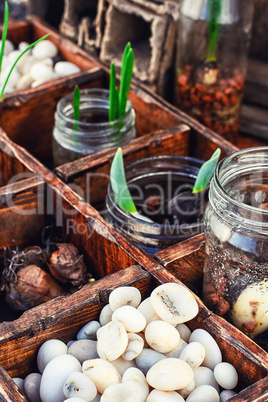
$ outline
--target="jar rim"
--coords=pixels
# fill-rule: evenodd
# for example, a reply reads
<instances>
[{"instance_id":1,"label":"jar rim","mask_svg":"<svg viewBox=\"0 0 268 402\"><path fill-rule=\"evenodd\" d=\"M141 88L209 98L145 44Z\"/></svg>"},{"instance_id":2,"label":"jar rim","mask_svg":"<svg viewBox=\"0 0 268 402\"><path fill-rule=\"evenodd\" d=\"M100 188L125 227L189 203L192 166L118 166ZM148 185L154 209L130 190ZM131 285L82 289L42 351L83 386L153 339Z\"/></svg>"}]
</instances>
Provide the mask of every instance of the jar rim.
<instances>
[{"instance_id":1,"label":"jar rim","mask_svg":"<svg viewBox=\"0 0 268 402\"><path fill-rule=\"evenodd\" d=\"M241 213L244 213L243 220L240 220L238 215L227 209L225 213L230 215L232 219L236 220L240 225L249 225L252 230L261 228L267 230L268 228L268 210L262 209L242 202L236 199L229 194L226 188L231 179L235 177L241 177L242 172L246 173L252 171L251 161L255 166L254 171L258 171L261 166L268 172L268 146L261 146L257 147L252 147L236 151L222 159L217 166L212 179L209 195L210 202L217 205L217 201L213 202L211 198L211 192L214 189L221 198L230 205L235 206ZM232 167L227 165L231 164L229 163L237 161L237 164ZM265 217L265 221L260 218ZM240 165L240 169L236 168Z\"/></svg>"},{"instance_id":2,"label":"jar rim","mask_svg":"<svg viewBox=\"0 0 268 402\"><path fill-rule=\"evenodd\" d=\"M70 117L64 113L63 104L72 104L73 100L74 92L71 92L66 95L60 99L57 105L56 112L60 118L65 120L68 124L72 125L77 124L81 127L87 128L90 127L93 129L95 128L104 129L112 124L117 124L123 121L130 115L132 108L132 104L130 100L127 100L126 111L124 115L119 118L112 121L100 122L95 123L93 122L86 122L78 121ZM107 106L106 110L109 111L109 95L110 91L108 89L98 88L90 88L88 89L84 89L80 90L80 102L88 97L93 100L98 100L103 99L103 101L107 102ZM104 107L99 107L99 109L104 109Z\"/></svg>"}]
</instances>

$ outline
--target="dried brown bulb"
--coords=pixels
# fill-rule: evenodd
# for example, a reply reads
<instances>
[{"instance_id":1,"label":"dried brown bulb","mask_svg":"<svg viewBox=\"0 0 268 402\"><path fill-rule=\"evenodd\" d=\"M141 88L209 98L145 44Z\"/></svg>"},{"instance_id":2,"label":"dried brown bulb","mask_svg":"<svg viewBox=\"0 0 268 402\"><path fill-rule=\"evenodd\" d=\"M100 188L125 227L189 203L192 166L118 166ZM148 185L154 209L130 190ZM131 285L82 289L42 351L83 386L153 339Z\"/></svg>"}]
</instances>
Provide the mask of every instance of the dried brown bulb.
<instances>
[{"instance_id":1,"label":"dried brown bulb","mask_svg":"<svg viewBox=\"0 0 268 402\"><path fill-rule=\"evenodd\" d=\"M80 255L77 249L74 245L66 243L57 243L58 250L55 251L51 254L49 262L49 269L52 275L59 281L63 283L69 283L76 287L80 287L84 282L87 269L83 259L83 255Z\"/></svg>"},{"instance_id":2,"label":"dried brown bulb","mask_svg":"<svg viewBox=\"0 0 268 402\"><path fill-rule=\"evenodd\" d=\"M65 290L62 289L58 283L54 280L50 274L39 267L35 265L28 265L28 266L20 268L17 271L12 282L5 281L6 300L12 309L19 311L25 311L47 301L59 296L64 296L68 294Z\"/></svg>"}]
</instances>

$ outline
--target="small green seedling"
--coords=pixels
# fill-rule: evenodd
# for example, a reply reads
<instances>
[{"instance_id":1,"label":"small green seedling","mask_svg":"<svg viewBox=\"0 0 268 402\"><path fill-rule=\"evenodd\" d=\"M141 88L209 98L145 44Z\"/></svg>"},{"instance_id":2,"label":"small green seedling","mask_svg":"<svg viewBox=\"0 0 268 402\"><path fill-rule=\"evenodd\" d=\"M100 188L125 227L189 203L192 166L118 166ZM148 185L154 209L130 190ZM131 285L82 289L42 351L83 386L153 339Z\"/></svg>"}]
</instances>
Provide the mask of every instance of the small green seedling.
<instances>
[{"instance_id":1,"label":"small green seedling","mask_svg":"<svg viewBox=\"0 0 268 402\"><path fill-rule=\"evenodd\" d=\"M9 10L8 3L6 0L5 4L4 21L2 40L0 55L0 72L1 74L1 70L4 53L6 39L7 35L8 26L9 14ZM12 72L20 58L30 49L32 48L38 43L43 40L47 38L50 34L47 34L42 37L33 43L28 46L17 58L13 64L8 74L0 93L0 101L1 101L7 84Z\"/></svg>"},{"instance_id":2,"label":"small green seedling","mask_svg":"<svg viewBox=\"0 0 268 402\"><path fill-rule=\"evenodd\" d=\"M219 20L222 8L222 0L209 0L209 17L208 32L209 40L206 58L206 62L215 62L217 59L217 48L218 44L219 28L220 27Z\"/></svg>"},{"instance_id":3,"label":"small green seedling","mask_svg":"<svg viewBox=\"0 0 268 402\"><path fill-rule=\"evenodd\" d=\"M109 115L109 121L113 121L123 116L125 113L129 91L133 72L134 64L134 53L129 42L127 44L124 50L122 61L121 78L119 91L116 85L116 77L115 66L113 62L111 63L110 72L110 97L109 104L110 102Z\"/></svg>"},{"instance_id":4,"label":"small green seedling","mask_svg":"<svg viewBox=\"0 0 268 402\"><path fill-rule=\"evenodd\" d=\"M111 185L115 201L121 209L131 214L135 217L146 222L153 223L153 221L138 212L127 185L123 160L122 150L119 146L113 160L110 171L110 177Z\"/></svg>"},{"instance_id":5,"label":"small green seedling","mask_svg":"<svg viewBox=\"0 0 268 402\"><path fill-rule=\"evenodd\" d=\"M205 189L213 175L217 165L221 152L220 147L219 149L218 147L209 160L204 163L201 167L196 178L192 192L193 193L197 193L202 191Z\"/></svg>"},{"instance_id":6,"label":"small green seedling","mask_svg":"<svg viewBox=\"0 0 268 402\"><path fill-rule=\"evenodd\" d=\"M76 85L74 90L73 103L73 116L75 121L79 122L80 116L80 90L78 86ZM74 122L73 129L77 131L78 129L78 124Z\"/></svg>"}]
</instances>

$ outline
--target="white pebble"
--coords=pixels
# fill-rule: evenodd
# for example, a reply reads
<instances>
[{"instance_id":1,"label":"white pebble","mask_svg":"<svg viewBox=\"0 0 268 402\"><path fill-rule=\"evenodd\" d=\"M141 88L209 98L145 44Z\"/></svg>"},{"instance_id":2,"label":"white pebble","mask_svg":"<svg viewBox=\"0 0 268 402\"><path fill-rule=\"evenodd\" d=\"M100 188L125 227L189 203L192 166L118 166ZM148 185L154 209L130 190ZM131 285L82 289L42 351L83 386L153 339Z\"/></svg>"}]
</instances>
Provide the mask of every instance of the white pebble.
<instances>
[{"instance_id":1,"label":"white pebble","mask_svg":"<svg viewBox=\"0 0 268 402\"><path fill-rule=\"evenodd\" d=\"M166 358L156 363L151 367L147 373L146 378L149 385L156 389L164 391L172 391L184 388L193 380L194 376L193 370L187 363L182 360L174 358Z\"/></svg>"},{"instance_id":2,"label":"white pebble","mask_svg":"<svg viewBox=\"0 0 268 402\"><path fill-rule=\"evenodd\" d=\"M93 340L87 339L80 339L82 340L78 340L68 347L68 354L70 354L77 358L80 362L82 364L85 360L94 359L98 357L99 357L97 351L97 342Z\"/></svg>"},{"instance_id":3,"label":"white pebble","mask_svg":"<svg viewBox=\"0 0 268 402\"><path fill-rule=\"evenodd\" d=\"M30 88L32 83L33 83L33 79L31 75L30 74L26 74L21 76L20 77L17 82L15 88L17 90L24 90Z\"/></svg>"},{"instance_id":4,"label":"white pebble","mask_svg":"<svg viewBox=\"0 0 268 402\"><path fill-rule=\"evenodd\" d=\"M51 78L55 75L52 69L48 66L40 62L36 62L38 63L33 64L31 68L30 69L30 75L32 76L33 80L46 80L53 79Z\"/></svg>"},{"instance_id":5,"label":"white pebble","mask_svg":"<svg viewBox=\"0 0 268 402\"><path fill-rule=\"evenodd\" d=\"M165 359L166 357L165 355L156 351L152 349L146 348L144 348L141 352L136 358L135 360L138 368L146 375L149 369L156 363L161 360Z\"/></svg>"},{"instance_id":6,"label":"white pebble","mask_svg":"<svg viewBox=\"0 0 268 402\"><path fill-rule=\"evenodd\" d=\"M9 78L8 83L9 87L10 87L14 88L16 84L20 77L20 75L17 68L15 67L12 72ZM10 67L9 64L6 68L1 71L0 79L0 83L2 87L3 86L8 75L10 71Z\"/></svg>"},{"instance_id":7,"label":"white pebble","mask_svg":"<svg viewBox=\"0 0 268 402\"><path fill-rule=\"evenodd\" d=\"M203 345L199 342L190 342L182 351L179 358L187 362L192 368L193 369L195 369L201 365L205 357L205 349Z\"/></svg>"},{"instance_id":8,"label":"white pebble","mask_svg":"<svg viewBox=\"0 0 268 402\"><path fill-rule=\"evenodd\" d=\"M85 361L82 366L82 372L88 376L93 382L97 388L98 392L102 394L110 385L117 384L121 382L121 377L118 371L109 361L99 358L97 359L93 359Z\"/></svg>"},{"instance_id":9,"label":"white pebble","mask_svg":"<svg viewBox=\"0 0 268 402\"><path fill-rule=\"evenodd\" d=\"M179 331L181 339L188 343L191 334L191 330L189 328L186 324L183 323L181 324L176 325L176 329Z\"/></svg>"},{"instance_id":10,"label":"white pebble","mask_svg":"<svg viewBox=\"0 0 268 402\"><path fill-rule=\"evenodd\" d=\"M125 305L125 306L120 307L115 310L112 316L112 320L114 321L118 321L122 323L127 331L130 332L139 332L143 330L145 328L146 324L146 320L144 316L135 308L129 305Z\"/></svg>"},{"instance_id":11,"label":"white pebble","mask_svg":"<svg viewBox=\"0 0 268 402\"><path fill-rule=\"evenodd\" d=\"M66 344L60 340L56 339L52 339L47 341L42 344L38 351L37 358L37 363L40 373L44 373L43 372L46 366L51 360L57 356L68 353L68 349Z\"/></svg>"},{"instance_id":12,"label":"white pebble","mask_svg":"<svg viewBox=\"0 0 268 402\"><path fill-rule=\"evenodd\" d=\"M101 325L99 322L100 321L92 320L81 328L77 334L77 338L78 340L83 339L87 339L96 340L97 338L96 334L98 329L102 326Z\"/></svg>"},{"instance_id":13,"label":"white pebble","mask_svg":"<svg viewBox=\"0 0 268 402\"><path fill-rule=\"evenodd\" d=\"M40 389L41 377L42 377L40 373L31 373L25 377L24 384L24 392L27 398L30 402L41 402L40 395Z\"/></svg>"},{"instance_id":14,"label":"white pebble","mask_svg":"<svg viewBox=\"0 0 268 402\"><path fill-rule=\"evenodd\" d=\"M143 373L137 368L133 368L133 367L126 370L122 378L122 383L123 383L127 384L131 393L135 390L139 391L141 401L145 401L147 397L149 394L149 386Z\"/></svg>"},{"instance_id":15,"label":"white pebble","mask_svg":"<svg viewBox=\"0 0 268 402\"><path fill-rule=\"evenodd\" d=\"M31 88L36 88L41 85L50 81L57 78L58 77L54 75L54 72L53 74L53 79L52 76L48 78L48 76L43 78L43 79L33 81L32 85L31 83Z\"/></svg>"},{"instance_id":16,"label":"white pebble","mask_svg":"<svg viewBox=\"0 0 268 402\"><path fill-rule=\"evenodd\" d=\"M196 386L197 387L201 385L209 385L213 386L219 393L219 386L215 379L214 373L210 368L201 366L195 369L194 370L194 379Z\"/></svg>"},{"instance_id":17,"label":"white pebble","mask_svg":"<svg viewBox=\"0 0 268 402\"><path fill-rule=\"evenodd\" d=\"M81 365L77 359L70 355L64 354L56 357L49 362L46 366L42 375L40 387L40 397L43 402L49 402L53 401L55 402L64 400L65 398L63 391L63 386L65 382L67 377L72 373L81 371Z\"/></svg>"},{"instance_id":18,"label":"white pebble","mask_svg":"<svg viewBox=\"0 0 268 402\"><path fill-rule=\"evenodd\" d=\"M182 339L181 338L178 344L174 349L169 352L165 353L166 356L169 357L179 358L182 351L187 345L187 343Z\"/></svg>"},{"instance_id":19,"label":"white pebble","mask_svg":"<svg viewBox=\"0 0 268 402\"><path fill-rule=\"evenodd\" d=\"M118 383L120 384L116 384L112 385L105 389L101 398L101 402L135 402L140 401L140 395L138 390L134 390L130 393L129 385L127 383L123 384L124 383Z\"/></svg>"},{"instance_id":20,"label":"white pebble","mask_svg":"<svg viewBox=\"0 0 268 402\"><path fill-rule=\"evenodd\" d=\"M96 397L97 393L97 389L95 385L91 379L88 376L81 372L72 372L68 377L64 384L63 389L64 395L69 398L73 398L73 397L85 399L87 401L91 401Z\"/></svg>"},{"instance_id":21,"label":"white pebble","mask_svg":"<svg viewBox=\"0 0 268 402\"><path fill-rule=\"evenodd\" d=\"M207 331L200 328L198 328L193 331L190 337L189 341L192 342L194 341L199 342L204 346L205 350L205 357L202 365L208 367L213 370L216 365L217 364L221 362L222 362L222 355L220 349L218 345L214 339Z\"/></svg>"},{"instance_id":22,"label":"white pebble","mask_svg":"<svg viewBox=\"0 0 268 402\"><path fill-rule=\"evenodd\" d=\"M32 54L38 59L43 59L47 57L54 57L58 54L58 50L56 45L50 41L48 40L42 40L42 41L38 43L34 46L32 50Z\"/></svg>"},{"instance_id":23,"label":"white pebble","mask_svg":"<svg viewBox=\"0 0 268 402\"><path fill-rule=\"evenodd\" d=\"M223 390L220 394L220 402L226 402L233 396L237 394L237 393L231 390Z\"/></svg>"},{"instance_id":24,"label":"white pebble","mask_svg":"<svg viewBox=\"0 0 268 402\"><path fill-rule=\"evenodd\" d=\"M20 42L18 46L18 50L22 52L28 48L30 44L31 43L25 42L27 41L24 41ZM30 54L31 53L31 49L29 49L27 54Z\"/></svg>"},{"instance_id":25,"label":"white pebble","mask_svg":"<svg viewBox=\"0 0 268 402\"><path fill-rule=\"evenodd\" d=\"M185 401L183 397L181 395L174 391L162 391L154 389L154 390L151 391L147 399L146 398L146 402L181 402Z\"/></svg>"},{"instance_id":26,"label":"white pebble","mask_svg":"<svg viewBox=\"0 0 268 402\"><path fill-rule=\"evenodd\" d=\"M121 357L119 357L119 358L110 362L118 371L121 376L123 376L124 373L128 368L133 367L137 367L135 361L133 360L129 361L125 360Z\"/></svg>"},{"instance_id":27,"label":"white pebble","mask_svg":"<svg viewBox=\"0 0 268 402\"><path fill-rule=\"evenodd\" d=\"M99 316L99 321L102 327L103 326L107 324L107 323L111 321L112 317L113 311L108 303L102 309Z\"/></svg>"},{"instance_id":28,"label":"white pebble","mask_svg":"<svg viewBox=\"0 0 268 402\"><path fill-rule=\"evenodd\" d=\"M160 320L160 318L155 311L152 306L151 301L149 296L148 298L147 298L141 302L137 309L138 311L142 313L146 320L146 321L147 326L150 322L157 320Z\"/></svg>"},{"instance_id":29,"label":"white pebble","mask_svg":"<svg viewBox=\"0 0 268 402\"><path fill-rule=\"evenodd\" d=\"M78 66L71 62L65 61L60 61L56 63L54 67L55 72L61 77L64 77L70 75L75 74L81 71L81 70Z\"/></svg>"},{"instance_id":30,"label":"white pebble","mask_svg":"<svg viewBox=\"0 0 268 402\"><path fill-rule=\"evenodd\" d=\"M220 398L218 393L215 388L209 385L201 385L193 390L193 392L187 397L186 402L220 402Z\"/></svg>"},{"instance_id":31,"label":"white pebble","mask_svg":"<svg viewBox=\"0 0 268 402\"><path fill-rule=\"evenodd\" d=\"M22 393L24 393L24 379L23 379L19 377L14 377L13 380L19 388Z\"/></svg>"},{"instance_id":32,"label":"white pebble","mask_svg":"<svg viewBox=\"0 0 268 402\"><path fill-rule=\"evenodd\" d=\"M144 345L144 341L142 337L135 333L128 333L128 343L127 347L122 355L122 358L125 360L133 360L140 354L142 350Z\"/></svg>"},{"instance_id":33,"label":"white pebble","mask_svg":"<svg viewBox=\"0 0 268 402\"><path fill-rule=\"evenodd\" d=\"M112 310L114 311L120 307L127 305L137 308L140 303L141 299L141 295L140 291L136 287L128 286L122 286L115 289L110 293L109 298L109 304Z\"/></svg>"},{"instance_id":34,"label":"white pebble","mask_svg":"<svg viewBox=\"0 0 268 402\"><path fill-rule=\"evenodd\" d=\"M151 348L161 353L166 353L176 348L177 345L179 344L180 338L179 332L176 329L176 328L167 322L159 320L160 321L153 321L149 324L147 326L145 330L145 336L146 340Z\"/></svg>"},{"instance_id":35,"label":"white pebble","mask_svg":"<svg viewBox=\"0 0 268 402\"><path fill-rule=\"evenodd\" d=\"M150 297L152 305L154 309L161 319L168 322L173 325L176 325L190 320L195 317L198 313L198 305L192 293L185 286L175 283L166 283L159 286L153 290Z\"/></svg>"},{"instance_id":36,"label":"white pebble","mask_svg":"<svg viewBox=\"0 0 268 402\"><path fill-rule=\"evenodd\" d=\"M185 400L189 395L196 387L194 380L192 380L188 385L180 390L178 390L179 393Z\"/></svg>"},{"instance_id":37,"label":"white pebble","mask_svg":"<svg viewBox=\"0 0 268 402\"><path fill-rule=\"evenodd\" d=\"M100 334L98 338L97 345L97 350L99 357L111 361L116 359L123 354L128 344L128 339L127 332L123 324L118 321L114 322L110 322L103 327L98 331Z\"/></svg>"},{"instance_id":38,"label":"white pebble","mask_svg":"<svg viewBox=\"0 0 268 402\"><path fill-rule=\"evenodd\" d=\"M231 364L227 362L222 362L218 364L217 364L214 369L214 375L216 380L221 387L228 390L231 390L235 388L238 382L238 375L236 370L234 366Z\"/></svg>"},{"instance_id":39,"label":"white pebble","mask_svg":"<svg viewBox=\"0 0 268 402\"><path fill-rule=\"evenodd\" d=\"M8 58L8 63L12 66L20 55L21 55L21 51L17 50L13 50L13 51L9 53ZM19 68L21 62L22 64L23 62L22 63L23 55L19 60L16 65L17 68Z\"/></svg>"},{"instance_id":40,"label":"white pebble","mask_svg":"<svg viewBox=\"0 0 268 402\"><path fill-rule=\"evenodd\" d=\"M28 53L26 53L21 59L20 67L20 71L22 75L29 74L31 69L32 65L36 63L36 59L32 55L28 55Z\"/></svg>"},{"instance_id":41,"label":"white pebble","mask_svg":"<svg viewBox=\"0 0 268 402\"><path fill-rule=\"evenodd\" d=\"M13 48L15 48L13 43L8 39L6 39L5 44L4 55L7 55L15 49ZM2 40L0 40L0 48L2 45Z\"/></svg>"}]
</instances>

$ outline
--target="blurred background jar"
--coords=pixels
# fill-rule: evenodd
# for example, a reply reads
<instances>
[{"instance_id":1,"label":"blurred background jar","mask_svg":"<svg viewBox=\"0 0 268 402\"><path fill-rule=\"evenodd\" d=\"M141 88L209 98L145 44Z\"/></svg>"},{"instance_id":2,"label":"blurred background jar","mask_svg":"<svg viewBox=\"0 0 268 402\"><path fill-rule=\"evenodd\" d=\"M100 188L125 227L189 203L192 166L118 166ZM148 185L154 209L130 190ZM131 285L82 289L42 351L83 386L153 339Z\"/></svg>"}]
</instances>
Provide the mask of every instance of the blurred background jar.
<instances>
[{"instance_id":1,"label":"blurred background jar","mask_svg":"<svg viewBox=\"0 0 268 402\"><path fill-rule=\"evenodd\" d=\"M176 70L175 103L179 108L195 118L212 130L223 136L231 142L235 142L239 128L239 118L247 65L247 54L250 41L253 12L253 5L251 0L182 0L181 4L178 31L176 54Z\"/></svg>"},{"instance_id":2,"label":"blurred background jar","mask_svg":"<svg viewBox=\"0 0 268 402\"><path fill-rule=\"evenodd\" d=\"M104 150L108 148L127 145L130 141L136 137L135 112L130 101L127 101L126 112L123 116L113 121L108 121L109 109L109 90L103 89L85 89L80 91L80 117L79 121L74 119L73 99L75 93L71 93L62 98L58 103L55 115L55 122L53 130L53 163L55 167L65 163L71 162L84 156Z\"/></svg>"},{"instance_id":3,"label":"blurred background jar","mask_svg":"<svg viewBox=\"0 0 268 402\"><path fill-rule=\"evenodd\" d=\"M268 315L268 147L259 147L238 151L223 159L218 165L210 185L209 200L204 217L204 227L206 239L204 272L203 291L204 302L208 307L219 315L230 319L232 323L249 336L267 347Z\"/></svg>"}]
</instances>

